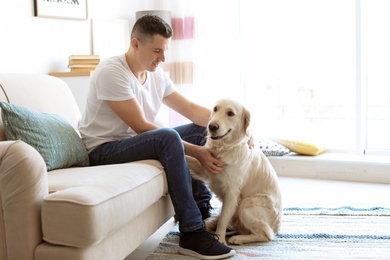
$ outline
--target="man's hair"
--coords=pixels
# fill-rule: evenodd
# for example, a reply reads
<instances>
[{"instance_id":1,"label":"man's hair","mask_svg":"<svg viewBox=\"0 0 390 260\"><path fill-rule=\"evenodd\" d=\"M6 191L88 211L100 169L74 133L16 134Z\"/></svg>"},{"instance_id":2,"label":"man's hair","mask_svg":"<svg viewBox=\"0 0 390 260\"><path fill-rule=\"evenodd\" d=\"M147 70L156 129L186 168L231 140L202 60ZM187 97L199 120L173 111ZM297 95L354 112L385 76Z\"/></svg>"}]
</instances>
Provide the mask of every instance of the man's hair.
<instances>
[{"instance_id":1,"label":"man's hair","mask_svg":"<svg viewBox=\"0 0 390 260\"><path fill-rule=\"evenodd\" d=\"M170 25L160 17L158 15L150 14L146 14L138 19L135 23L132 30L131 35L131 39L136 38L143 44L148 41L151 41L154 35L157 34L162 36L165 38L171 38L173 33Z\"/></svg>"}]
</instances>

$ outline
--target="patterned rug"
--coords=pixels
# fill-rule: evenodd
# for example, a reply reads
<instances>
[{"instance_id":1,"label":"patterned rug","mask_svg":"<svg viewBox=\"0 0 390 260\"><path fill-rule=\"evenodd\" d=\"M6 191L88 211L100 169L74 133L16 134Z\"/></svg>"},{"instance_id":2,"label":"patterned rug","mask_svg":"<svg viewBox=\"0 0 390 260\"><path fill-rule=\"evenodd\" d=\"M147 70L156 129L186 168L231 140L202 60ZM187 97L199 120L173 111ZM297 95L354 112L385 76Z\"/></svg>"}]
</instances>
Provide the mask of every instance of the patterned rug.
<instances>
[{"instance_id":1,"label":"patterned rug","mask_svg":"<svg viewBox=\"0 0 390 260\"><path fill-rule=\"evenodd\" d=\"M247 244L240 246L231 246L238 252L228 260L245 259L356 259L390 259L390 208L376 207L366 208L340 207L338 208L285 208L280 232L275 240L265 243L257 243ZM196 258L180 255L178 251L179 234L177 225L166 236L155 251L155 252L148 256L146 260L163 259L194 259Z\"/></svg>"}]
</instances>

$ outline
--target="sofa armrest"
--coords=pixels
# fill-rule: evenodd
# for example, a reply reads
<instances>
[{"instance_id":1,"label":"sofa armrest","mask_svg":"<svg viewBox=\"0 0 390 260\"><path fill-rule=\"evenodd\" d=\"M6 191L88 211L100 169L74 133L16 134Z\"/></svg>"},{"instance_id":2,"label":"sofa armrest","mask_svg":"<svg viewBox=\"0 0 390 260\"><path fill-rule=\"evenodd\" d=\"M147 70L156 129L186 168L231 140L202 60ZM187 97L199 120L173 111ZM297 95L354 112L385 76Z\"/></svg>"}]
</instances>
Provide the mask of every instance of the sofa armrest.
<instances>
[{"instance_id":1,"label":"sofa armrest","mask_svg":"<svg viewBox=\"0 0 390 260\"><path fill-rule=\"evenodd\" d=\"M21 141L2 141L0 144L0 245L0 260L21 259L30 260L34 259L34 252L37 245L41 243L42 239L41 220L41 206L43 199L48 193L48 182L46 165L40 154L32 147Z\"/></svg>"}]
</instances>

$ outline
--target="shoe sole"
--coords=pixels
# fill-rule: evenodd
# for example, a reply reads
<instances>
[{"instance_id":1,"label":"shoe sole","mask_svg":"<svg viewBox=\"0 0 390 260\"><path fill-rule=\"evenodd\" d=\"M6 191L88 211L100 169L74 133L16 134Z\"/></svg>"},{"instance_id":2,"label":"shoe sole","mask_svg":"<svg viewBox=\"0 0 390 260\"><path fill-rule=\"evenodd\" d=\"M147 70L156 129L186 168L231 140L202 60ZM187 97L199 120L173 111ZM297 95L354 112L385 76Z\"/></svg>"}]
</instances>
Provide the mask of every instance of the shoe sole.
<instances>
[{"instance_id":1,"label":"shoe sole","mask_svg":"<svg viewBox=\"0 0 390 260\"><path fill-rule=\"evenodd\" d=\"M207 256L209 255L202 255L191 250L180 247L179 246L179 250L178 250L180 254L190 256L196 257L202 259L209 260L220 259L224 259L232 256L236 254L236 252L235 250L231 250L231 251L223 255Z\"/></svg>"}]
</instances>

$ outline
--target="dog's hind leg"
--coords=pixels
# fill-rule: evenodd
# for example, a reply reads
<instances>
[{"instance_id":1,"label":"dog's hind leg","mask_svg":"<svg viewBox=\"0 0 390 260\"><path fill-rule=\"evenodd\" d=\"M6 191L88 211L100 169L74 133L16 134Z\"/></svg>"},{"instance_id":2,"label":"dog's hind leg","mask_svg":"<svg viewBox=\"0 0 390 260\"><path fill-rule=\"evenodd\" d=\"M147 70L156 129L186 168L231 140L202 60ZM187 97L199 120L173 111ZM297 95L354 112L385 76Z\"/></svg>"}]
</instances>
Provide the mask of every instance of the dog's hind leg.
<instances>
[{"instance_id":1,"label":"dog's hind leg","mask_svg":"<svg viewBox=\"0 0 390 260\"><path fill-rule=\"evenodd\" d=\"M252 222L253 228L256 229L256 233L253 233L245 235L236 235L229 238L228 241L229 244L235 244L239 245L247 243L260 242L266 242L270 241L273 237L274 235L272 230L267 223L266 223L262 220L256 220Z\"/></svg>"},{"instance_id":2,"label":"dog's hind leg","mask_svg":"<svg viewBox=\"0 0 390 260\"><path fill-rule=\"evenodd\" d=\"M258 242L267 242L273 239L275 235L273 231L267 222L263 219L256 219L253 214L251 214L249 210L244 210L240 215L242 223L245 227L251 234L242 234L231 237L228 240L229 244L236 244L238 245L247 243Z\"/></svg>"},{"instance_id":3,"label":"dog's hind leg","mask_svg":"<svg viewBox=\"0 0 390 260\"><path fill-rule=\"evenodd\" d=\"M269 224L273 222L272 211L273 210L257 205L259 201L255 199L248 198L243 200L242 200L239 206L238 217L241 225L249 234L242 234L232 237L227 241L231 244L241 244L255 242L267 242L273 239L275 235L274 231Z\"/></svg>"}]
</instances>

